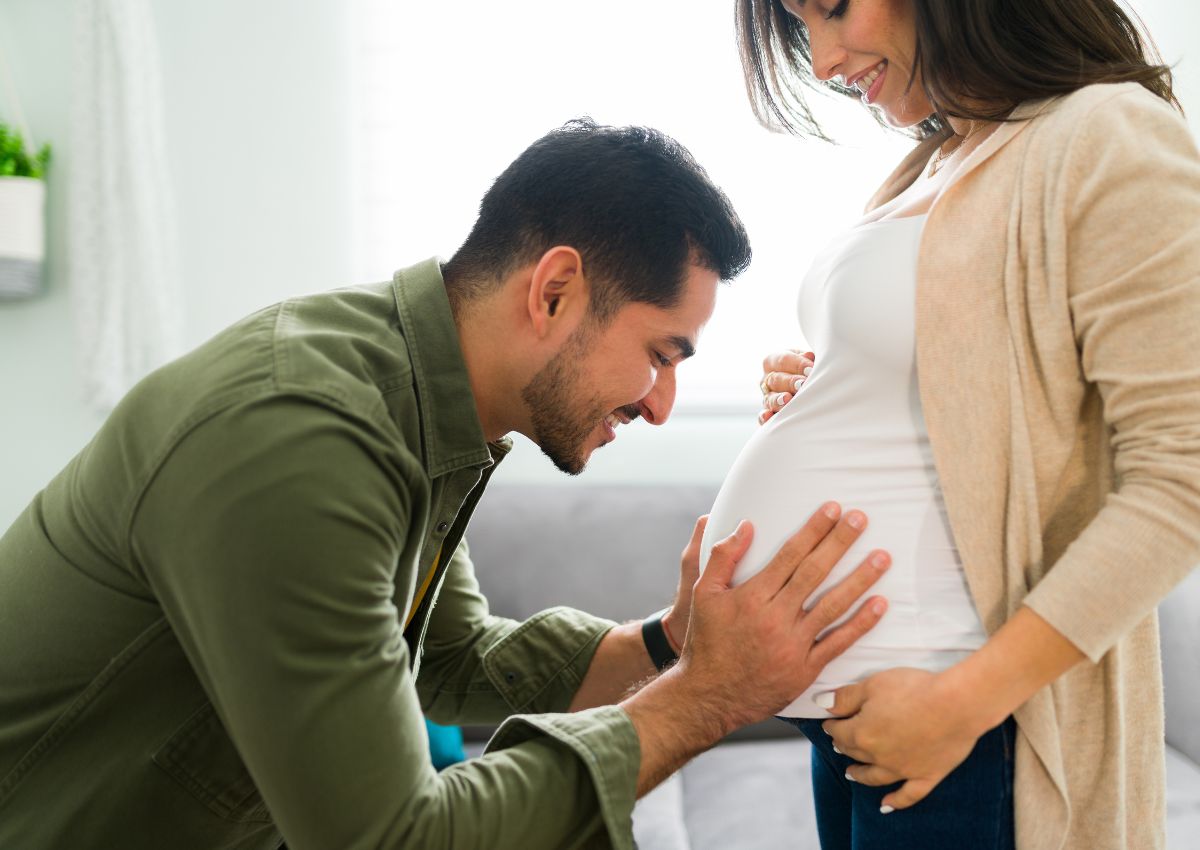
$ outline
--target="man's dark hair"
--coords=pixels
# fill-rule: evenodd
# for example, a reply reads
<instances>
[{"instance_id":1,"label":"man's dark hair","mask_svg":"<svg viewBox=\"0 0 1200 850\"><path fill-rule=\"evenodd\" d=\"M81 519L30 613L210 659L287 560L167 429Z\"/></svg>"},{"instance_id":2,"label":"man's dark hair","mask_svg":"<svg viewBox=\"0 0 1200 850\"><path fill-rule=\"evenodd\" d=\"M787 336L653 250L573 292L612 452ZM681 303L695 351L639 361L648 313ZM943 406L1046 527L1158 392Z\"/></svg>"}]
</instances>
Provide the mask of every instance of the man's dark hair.
<instances>
[{"instance_id":1,"label":"man's dark hair","mask_svg":"<svg viewBox=\"0 0 1200 850\"><path fill-rule=\"evenodd\" d=\"M499 285L515 269L538 260L545 251L560 244L578 250L591 287L589 311L599 322L609 320L624 303L632 301L668 308L678 303L691 264L707 268L724 280L733 279L749 265L751 252L746 230L726 197L682 144L650 128L603 126L583 117L554 130L532 144L495 181L482 200L477 221L465 242L443 268L448 293L455 307Z\"/></svg>"}]
</instances>

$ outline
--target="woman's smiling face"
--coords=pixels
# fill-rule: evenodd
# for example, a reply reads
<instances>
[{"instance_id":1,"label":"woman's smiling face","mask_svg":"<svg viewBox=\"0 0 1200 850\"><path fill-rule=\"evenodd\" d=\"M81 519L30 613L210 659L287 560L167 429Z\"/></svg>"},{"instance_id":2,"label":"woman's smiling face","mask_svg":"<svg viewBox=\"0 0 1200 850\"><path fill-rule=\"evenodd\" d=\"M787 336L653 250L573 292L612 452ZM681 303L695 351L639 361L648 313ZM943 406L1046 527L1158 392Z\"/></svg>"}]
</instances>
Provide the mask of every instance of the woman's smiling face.
<instances>
[{"instance_id":1,"label":"woman's smiling face","mask_svg":"<svg viewBox=\"0 0 1200 850\"><path fill-rule=\"evenodd\" d=\"M916 32L912 0L780 0L785 9L804 24L808 34L814 77L825 82L838 77L844 85L859 89L863 102L879 109L889 125L900 128L913 126L931 115L934 110L922 88L919 71L910 88L909 80L914 64Z\"/></svg>"}]
</instances>

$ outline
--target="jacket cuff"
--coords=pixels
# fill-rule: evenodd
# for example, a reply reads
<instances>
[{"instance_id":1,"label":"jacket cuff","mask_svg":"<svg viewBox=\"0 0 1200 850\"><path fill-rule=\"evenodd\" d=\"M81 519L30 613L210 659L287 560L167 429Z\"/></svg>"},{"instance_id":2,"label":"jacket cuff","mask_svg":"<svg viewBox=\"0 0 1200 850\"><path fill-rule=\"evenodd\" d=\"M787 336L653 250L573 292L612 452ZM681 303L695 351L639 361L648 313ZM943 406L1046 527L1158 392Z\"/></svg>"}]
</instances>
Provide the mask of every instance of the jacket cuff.
<instances>
[{"instance_id":1,"label":"jacket cuff","mask_svg":"<svg viewBox=\"0 0 1200 850\"><path fill-rule=\"evenodd\" d=\"M545 713L566 711L585 676L601 639L616 623L564 607L557 607L534 615L488 648L483 657L483 667L490 681L515 713Z\"/></svg>"},{"instance_id":2,"label":"jacket cuff","mask_svg":"<svg viewBox=\"0 0 1200 850\"><path fill-rule=\"evenodd\" d=\"M1095 663L1140 622L1154 614L1156 605L1192 570L1196 557L1195 547L1186 541L1169 541L1161 528L1146 524L1102 522L1106 507L1022 601Z\"/></svg>"},{"instance_id":3,"label":"jacket cuff","mask_svg":"<svg viewBox=\"0 0 1200 850\"><path fill-rule=\"evenodd\" d=\"M569 714L522 715L511 717L502 724L488 744L486 752L495 752L541 737L549 737L573 752L584 764L592 781L609 841L600 845L620 850L635 850L632 831L632 813L636 800L636 788L641 759L640 741L635 728L624 710L616 706L604 706Z\"/></svg>"}]
</instances>

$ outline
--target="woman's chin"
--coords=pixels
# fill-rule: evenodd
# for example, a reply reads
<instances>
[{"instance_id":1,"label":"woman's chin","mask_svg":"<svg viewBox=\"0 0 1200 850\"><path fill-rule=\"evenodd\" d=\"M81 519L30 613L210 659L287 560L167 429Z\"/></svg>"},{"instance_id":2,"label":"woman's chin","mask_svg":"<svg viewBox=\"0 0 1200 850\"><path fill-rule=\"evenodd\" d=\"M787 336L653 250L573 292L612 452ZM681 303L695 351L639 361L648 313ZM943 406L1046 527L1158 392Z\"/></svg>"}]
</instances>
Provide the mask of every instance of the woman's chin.
<instances>
[{"instance_id":1,"label":"woman's chin","mask_svg":"<svg viewBox=\"0 0 1200 850\"><path fill-rule=\"evenodd\" d=\"M885 109L879 109L885 123L889 126L895 129L902 130L909 129L918 125L927 118L930 117L930 114L918 115L914 115L910 113L897 113L891 110Z\"/></svg>"},{"instance_id":2,"label":"woman's chin","mask_svg":"<svg viewBox=\"0 0 1200 850\"><path fill-rule=\"evenodd\" d=\"M900 130L909 129L916 126L933 115L934 111L927 103L916 104L909 101L903 101L899 103L891 104L875 103L870 108L876 109L886 124L892 128Z\"/></svg>"}]
</instances>

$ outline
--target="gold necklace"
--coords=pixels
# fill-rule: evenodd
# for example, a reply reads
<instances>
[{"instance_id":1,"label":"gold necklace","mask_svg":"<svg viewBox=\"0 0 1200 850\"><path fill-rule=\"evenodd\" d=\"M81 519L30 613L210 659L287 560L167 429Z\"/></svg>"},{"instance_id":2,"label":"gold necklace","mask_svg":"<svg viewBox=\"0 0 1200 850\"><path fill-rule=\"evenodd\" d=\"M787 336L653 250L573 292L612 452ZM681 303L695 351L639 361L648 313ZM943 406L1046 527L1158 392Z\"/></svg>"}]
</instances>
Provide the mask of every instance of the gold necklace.
<instances>
[{"instance_id":1,"label":"gold necklace","mask_svg":"<svg viewBox=\"0 0 1200 850\"><path fill-rule=\"evenodd\" d=\"M966 132L963 136L953 135L944 142L930 161L929 172L930 177L934 176L944 163L955 155L969 141L973 138L987 135L992 125L981 121L972 121L968 127ZM959 140L948 150L943 150L944 146L955 139Z\"/></svg>"},{"instance_id":2,"label":"gold necklace","mask_svg":"<svg viewBox=\"0 0 1200 850\"><path fill-rule=\"evenodd\" d=\"M948 142L957 137L958 141L953 147L948 150L944 150L945 143L939 147L933 158L931 159L929 169L929 177L935 176L944 162L954 155L961 147L966 140L967 136L958 137L954 136L947 140Z\"/></svg>"}]
</instances>

